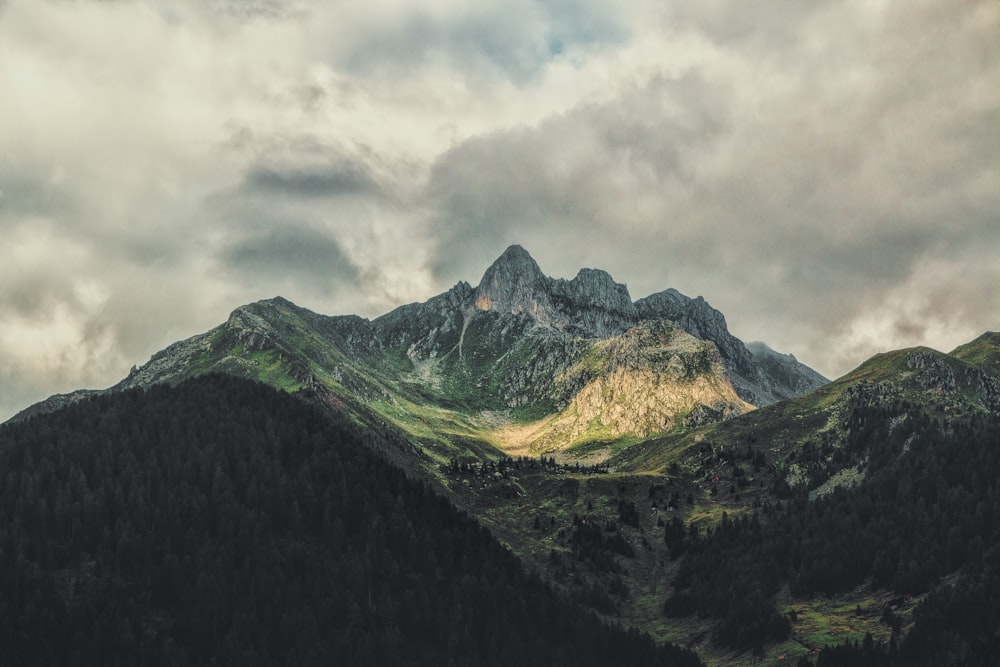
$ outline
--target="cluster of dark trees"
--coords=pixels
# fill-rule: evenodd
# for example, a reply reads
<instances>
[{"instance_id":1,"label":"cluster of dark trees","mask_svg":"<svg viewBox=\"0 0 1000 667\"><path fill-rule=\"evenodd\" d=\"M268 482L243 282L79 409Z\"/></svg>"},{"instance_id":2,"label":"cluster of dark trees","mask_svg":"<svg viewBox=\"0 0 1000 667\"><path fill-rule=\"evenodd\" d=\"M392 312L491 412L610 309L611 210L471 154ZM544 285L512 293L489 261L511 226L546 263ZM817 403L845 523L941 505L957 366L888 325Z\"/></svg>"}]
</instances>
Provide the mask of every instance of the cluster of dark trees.
<instances>
[{"instance_id":1,"label":"cluster of dark trees","mask_svg":"<svg viewBox=\"0 0 1000 667\"><path fill-rule=\"evenodd\" d=\"M978 573L1000 534L1000 417L982 414L942 424L912 406L901 403L886 407L860 408L853 414L849 439L840 456L867 459L866 476L861 485L810 502L805 489L793 492L781 511L772 511L765 521L757 514L736 520L724 517L720 525L704 534L675 520L665 526L665 540L673 555L687 555L664 607L666 614L683 615L696 612L723 619L716 639L729 646L744 648L787 636L788 626L769 599L787 581L795 594L845 592L865 582L902 593L924 593L941 578L966 567ZM952 642L934 630L944 625L924 624L921 642ZM961 606L930 601L924 606L944 615L956 613ZM920 655L934 655L932 647L924 645Z\"/></svg>"},{"instance_id":2,"label":"cluster of dark trees","mask_svg":"<svg viewBox=\"0 0 1000 667\"><path fill-rule=\"evenodd\" d=\"M566 464L559 464L554 457L541 456L537 458L520 456L515 458L511 457L504 457L494 461L485 461L473 459L452 459L446 464L440 465L443 471L452 475L465 475L479 477L487 477L499 472L503 476L508 476L512 473L526 471L569 472L573 474L606 474L610 471L607 463L587 465L578 463Z\"/></svg>"},{"instance_id":3,"label":"cluster of dark trees","mask_svg":"<svg viewBox=\"0 0 1000 667\"><path fill-rule=\"evenodd\" d=\"M385 445L368 441L381 436L265 386L227 377L209 376L180 384L97 397L55 413L0 428L0 665L209 665L700 665L695 654L605 623L556 596L476 522L372 452Z\"/></svg>"},{"instance_id":4,"label":"cluster of dark trees","mask_svg":"<svg viewBox=\"0 0 1000 667\"><path fill-rule=\"evenodd\" d=\"M890 650L885 645L875 642L871 634L867 632L861 643L849 642L839 646L827 647L820 654L817 661L817 667L888 667L897 664L898 653L894 644ZM955 664L953 663L940 663L944 664Z\"/></svg>"},{"instance_id":5,"label":"cluster of dark trees","mask_svg":"<svg viewBox=\"0 0 1000 667\"><path fill-rule=\"evenodd\" d=\"M630 558L635 556L635 550L622 534L617 523L612 520L604 521L589 517L574 516L571 543L572 552L578 561L588 563L599 572L616 573L622 570L614 557L615 553Z\"/></svg>"}]
</instances>

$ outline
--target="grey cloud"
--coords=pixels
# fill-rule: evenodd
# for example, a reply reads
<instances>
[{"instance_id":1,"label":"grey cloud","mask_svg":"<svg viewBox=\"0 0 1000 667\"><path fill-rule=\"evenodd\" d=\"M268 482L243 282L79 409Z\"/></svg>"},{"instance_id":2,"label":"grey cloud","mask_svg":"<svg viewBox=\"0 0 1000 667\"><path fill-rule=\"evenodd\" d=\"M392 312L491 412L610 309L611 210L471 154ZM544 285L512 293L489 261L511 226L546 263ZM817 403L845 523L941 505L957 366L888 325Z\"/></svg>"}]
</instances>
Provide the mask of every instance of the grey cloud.
<instances>
[{"instance_id":1,"label":"grey cloud","mask_svg":"<svg viewBox=\"0 0 1000 667\"><path fill-rule=\"evenodd\" d=\"M732 120L715 92L693 73L675 81L658 77L609 104L583 106L566 115L552 118L537 128L485 136L468 141L442 156L432 169L429 191L440 212L434 221L434 234L445 251L439 254L435 270L443 279L454 279L500 247L498 241L557 246L567 262L586 258L586 248L600 248L605 252L633 244L649 249L661 243L649 243L669 230L669 243L685 253L710 249L690 227L696 215L671 221L640 219L641 199L650 199L659 210L673 189L695 187L697 155L710 151ZM452 253L454 247L475 251Z\"/></svg>"},{"instance_id":2,"label":"grey cloud","mask_svg":"<svg viewBox=\"0 0 1000 667\"><path fill-rule=\"evenodd\" d=\"M467 277L504 243L519 242L535 253L545 270L572 272L571 264L601 266L629 284L635 296L669 286L706 297L726 313L737 334L790 350L832 376L846 369L845 341L880 312L891 319L885 340L924 333L894 300L905 291L908 303L930 303L921 314L930 319L936 306L957 318L952 326L971 330L998 326L990 314L976 308L984 291L966 287L950 290L950 301L926 292L920 268L932 261L950 269L963 266L985 246L994 254L979 260L995 266L1000 243L1000 176L995 169L1000 142L995 123L1000 96L981 87L997 70L997 48L982 45L989 27L964 23L941 44L912 45L913 23L939 21L933 8L923 6L899 28L887 17L879 44L865 41L861 50L839 54L831 67L799 40L770 44L743 34L709 34L749 58L766 45L770 56L758 72L766 89L775 74L787 81L772 97L738 98L733 89L739 82L713 78L696 70L674 80L654 77L648 84L606 104L581 106L538 127L475 138L443 155L432 171L431 190L439 211L433 225L442 245L434 269L443 278ZM764 22L759 31L798 34L831 6L804 10L792 27ZM882 53L902 49L907 52L888 66L877 62ZM836 35L848 28L844 24L825 26Z\"/></svg>"},{"instance_id":3,"label":"grey cloud","mask_svg":"<svg viewBox=\"0 0 1000 667\"><path fill-rule=\"evenodd\" d=\"M22 271L18 277L13 279L8 278L5 282L5 288L0 296L0 309L31 321L46 317L53 309L56 304L66 303L75 304L76 298L73 293L72 284L61 277L54 276L48 266L34 271Z\"/></svg>"},{"instance_id":4,"label":"grey cloud","mask_svg":"<svg viewBox=\"0 0 1000 667\"><path fill-rule=\"evenodd\" d=\"M12 157L0 157L0 218L0 226L6 221L8 225L26 216L46 216L56 214L65 214L77 209L84 204L80 197L64 184L60 183L54 166L31 160L17 160Z\"/></svg>"},{"instance_id":5,"label":"grey cloud","mask_svg":"<svg viewBox=\"0 0 1000 667\"><path fill-rule=\"evenodd\" d=\"M284 168L267 165L256 165L250 168L245 177L243 187L246 191L306 198L315 198L345 195L377 195L380 189L366 168L356 163L344 160L324 165Z\"/></svg>"},{"instance_id":6,"label":"grey cloud","mask_svg":"<svg viewBox=\"0 0 1000 667\"><path fill-rule=\"evenodd\" d=\"M85 175L36 160L13 161L0 159L0 230L9 231L21 227L58 228L59 241L105 263L123 262L143 266L174 264L188 251L187 240L197 236L198 221L178 219L176 210L171 210L172 201L166 203L140 191L126 190L110 194L92 190L93 184ZM44 279L39 275L29 280L26 274L23 281L44 285L57 281L68 282L68 277L58 272L47 261L55 258L46 257L29 268L32 274L47 273ZM104 199L119 195L133 197L149 205L145 210L131 211L125 220L112 210L115 204Z\"/></svg>"},{"instance_id":7,"label":"grey cloud","mask_svg":"<svg viewBox=\"0 0 1000 667\"><path fill-rule=\"evenodd\" d=\"M803 25L821 15L829 6L836 4L834 0L817 0L805 3L787 2L777 5L769 0L743 0L739 2L729 2L725 0L706 0L698 3L678 2L663 3L659 19L665 28L680 31L690 31L716 42L728 44L740 44L751 49L778 56L790 45L801 39Z\"/></svg>"},{"instance_id":8,"label":"grey cloud","mask_svg":"<svg viewBox=\"0 0 1000 667\"><path fill-rule=\"evenodd\" d=\"M284 223L235 241L220 253L220 260L228 269L245 278L265 276L280 283L294 282L310 291L326 291L342 289L356 282L359 276L359 270L343 250L335 238L304 225L295 223Z\"/></svg>"},{"instance_id":9,"label":"grey cloud","mask_svg":"<svg viewBox=\"0 0 1000 667\"><path fill-rule=\"evenodd\" d=\"M260 19L285 19L298 15L302 10L299 4L285 0L210 0L209 5L215 10L243 20Z\"/></svg>"},{"instance_id":10,"label":"grey cloud","mask_svg":"<svg viewBox=\"0 0 1000 667\"><path fill-rule=\"evenodd\" d=\"M310 0L224 0L172 3L173 22L125 3L104 15L75 3L0 2L0 42L15 66L48 64L53 107L65 104L72 113L31 114L38 88L3 79L0 167L0 406L82 386L105 386L168 342L208 329L241 303L278 293L320 311L378 314L397 302L424 298L460 279L473 280L509 243L522 243L550 275L570 277L582 266L606 268L637 297L671 286L713 302L743 339L762 339L833 376L878 349L994 330L1000 306L1000 183L997 111L1000 107L1000 15L996 3L688 2L656 3L645 22L628 25L628 9L588 0L441 7L385 17L382 3L347 14ZM566 86L579 73L608 78L595 101L564 106L545 85ZM135 22L149 39L129 41L125 54L95 49L103 29L127 30ZM364 147L381 128L351 129L367 111L407 125L390 127L376 149ZM474 94L486 90L525 96L475 118ZM518 124L518 107L534 101L563 110L530 127ZM437 123L485 133L446 148ZM694 45L684 72L673 63L675 42ZM411 144L395 139L412 129L428 139ZM74 48L92 60L73 66Z\"/></svg>"},{"instance_id":11,"label":"grey cloud","mask_svg":"<svg viewBox=\"0 0 1000 667\"><path fill-rule=\"evenodd\" d=\"M391 165L371 148L359 143L344 145L319 138L307 132L268 133L258 137L247 127L236 126L229 128L233 137L224 147L236 155L247 155L240 183L237 187L217 192L209 198L216 202L237 202L241 200L300 201L303 205L315 207L334 204L334 199L351 197L373 201L395 198L393 178L400 165Z\"/></svg>"}]
</instances>

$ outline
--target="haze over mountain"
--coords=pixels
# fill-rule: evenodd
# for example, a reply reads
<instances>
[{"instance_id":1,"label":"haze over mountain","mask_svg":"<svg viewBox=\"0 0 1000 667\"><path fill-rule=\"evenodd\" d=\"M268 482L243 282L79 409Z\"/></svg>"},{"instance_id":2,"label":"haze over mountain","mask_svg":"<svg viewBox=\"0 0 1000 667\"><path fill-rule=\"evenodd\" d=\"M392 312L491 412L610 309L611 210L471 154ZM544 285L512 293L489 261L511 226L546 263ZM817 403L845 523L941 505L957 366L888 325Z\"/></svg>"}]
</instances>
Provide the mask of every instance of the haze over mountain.
<instances>
[{"instance_id":1,"label":"haze over mountain","mask_svg":"<svg viewBox=\"0 0 1000 667\"><path fill-rule=\"evenodd\" d=\"M116 390L170 382L212 371L262 379L285 389L322 387L338 400L365 405L410 433L440 457L469 447L538 454L584 447L600 460L625 438L641 438L678 427L725 419L820 386L827 380L792 358L755 345L756 353L728 332L724 316L700 297L693 299L669 289L633 302L627 288L600 269L583 269L571 280L548 278L526 250L514 244L489 266L476 287L463 282L423 303L408 304L371 321L355 316L321 316L279 297L241 307L222 326L166 348L111 389ZM91 393L86 391L53 398L26 411L22 416L54 408Z\"/></svg>"}]
</instances>

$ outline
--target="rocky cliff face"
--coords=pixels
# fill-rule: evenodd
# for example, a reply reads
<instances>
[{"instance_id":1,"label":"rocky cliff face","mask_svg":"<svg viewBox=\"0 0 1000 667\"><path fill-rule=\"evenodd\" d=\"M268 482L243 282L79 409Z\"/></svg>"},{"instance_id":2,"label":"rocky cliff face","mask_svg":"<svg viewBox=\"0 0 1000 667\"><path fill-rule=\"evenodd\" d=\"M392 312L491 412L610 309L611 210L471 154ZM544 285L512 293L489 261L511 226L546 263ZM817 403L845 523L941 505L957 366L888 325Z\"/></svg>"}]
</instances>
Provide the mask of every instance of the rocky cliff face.
<instances>
[{"instance_id":1,"label":"rocky cliff face","mask_svg":"<svg viewBox=\"0 0 1000 667\"><path fill-rule=\"evenodd\" d=\"M541 271L534 259L520 246L515 245L510 247L487 269L472 296L474 308L478 310L514 314L529 314L542 325L550 324L549 320L554 311L548 287L549 280Z\"/></svg>"},{"instance_id":2,"label":"rocky cliff face","mask_svg":"<svg viewBox=\"0 0 1000 667\"><path fill-rule=\"evenodd\" d=\"M606 271L586 268L581 270L571 281L560 280L550 281L550 287L556 305L565 323L564 328L567 332L586 337L607 338L623 333L638 322L638 314L625 284L617 283Z\"/></svg>"},{"instance_id":3,"label":"rocky cliff face","mask_svg":"<svg viewBox=\"0 0 1000 667\"><path fill-rule=\"evenodd\" d=\"M673 322L695 337L715 343L723 358L725 367L740 395L755 405L767 404L776 400L770 393L762 390L761 370L755 363L753 357L742 342L730 333L724 316L701 297L692 299L671 288L637 301L636 308L641 318L647 320L665 319Z\"/></svg>"}]
</instances>

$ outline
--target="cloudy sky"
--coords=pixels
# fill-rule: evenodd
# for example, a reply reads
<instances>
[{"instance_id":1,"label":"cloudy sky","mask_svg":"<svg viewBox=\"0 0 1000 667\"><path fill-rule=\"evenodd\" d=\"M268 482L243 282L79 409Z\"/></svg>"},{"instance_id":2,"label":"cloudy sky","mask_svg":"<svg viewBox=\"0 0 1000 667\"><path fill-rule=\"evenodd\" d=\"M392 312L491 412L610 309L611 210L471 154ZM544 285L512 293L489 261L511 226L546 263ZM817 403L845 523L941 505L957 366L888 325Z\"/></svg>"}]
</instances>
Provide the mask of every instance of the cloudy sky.
<instances>
[{"instance_id":1,"label":"cloudy sky","mask_svg":"<svg viewBox=\"0 0 1000 667\"><path fill-rule=\"evenodd\" d=\"M473 283L510 242L525 245L548 275L570 278L581 266L605 268L637 298L668 287L704 297L726 314L732 331L745 340L763 340L833 377L876 352L920 343L946 350L1000 324L1000 1L859 1L468 0L331 2L318 0L0 0L0 420L54 392L109 385L168 343L211 328L239 304L280 294L319 313L376 316L402 303L424 300L463 279Z\"/></svg>"}]
</instances>

